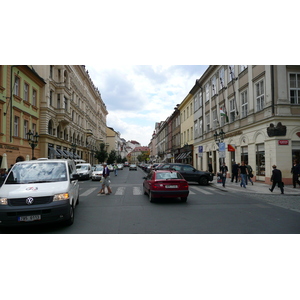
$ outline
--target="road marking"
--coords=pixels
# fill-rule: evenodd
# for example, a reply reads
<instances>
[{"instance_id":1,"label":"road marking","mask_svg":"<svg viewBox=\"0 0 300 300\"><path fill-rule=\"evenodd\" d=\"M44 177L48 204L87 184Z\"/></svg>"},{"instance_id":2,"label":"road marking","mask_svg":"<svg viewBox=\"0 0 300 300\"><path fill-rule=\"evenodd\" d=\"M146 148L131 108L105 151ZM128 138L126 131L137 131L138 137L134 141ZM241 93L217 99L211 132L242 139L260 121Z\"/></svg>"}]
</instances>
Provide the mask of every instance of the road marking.
<instances>
[{"instance_id":1,"label":"road marking","mask_svg":"<svg viewBox=\"0 0 300 300\"><path fill-rule=\"evenodd\" d=\"M142 195L143 194L141 188L139 187L133 187L133 195Z\"/></svg>"},{"instance_id":2,"label":"road marking","mask_svg":"<svg viewBox=\"0 0 300 300\"><path fill-rule=\"evenodd\" d=\"M89 195L97 189L98 188L92 188L90 189L89 189L83 193L79 195L81 196L79 197L84 196L88 196Z\"/></svg>"},{"instance_id":3,"label":"road marking","mask_svg":"<svg viewBox=\"0 0 300 300\"><path fill-rule=\"evenodd\" d=\"M116 191L115 195L123 195L125 190L125 187L118 187Z\"/></svg>"},{"instance_id":4,"label":"road marking","mask_svg":"<svg viewBox=\"0 0 300 300\"><path fill-rule=\"evenodd\" d=\"M192 186L194 187L190 187L190 188L195 189L200 192L207 195L211 195L214 193L205 190L204 188L196 187Z\"/></svg>"}]
</instances>

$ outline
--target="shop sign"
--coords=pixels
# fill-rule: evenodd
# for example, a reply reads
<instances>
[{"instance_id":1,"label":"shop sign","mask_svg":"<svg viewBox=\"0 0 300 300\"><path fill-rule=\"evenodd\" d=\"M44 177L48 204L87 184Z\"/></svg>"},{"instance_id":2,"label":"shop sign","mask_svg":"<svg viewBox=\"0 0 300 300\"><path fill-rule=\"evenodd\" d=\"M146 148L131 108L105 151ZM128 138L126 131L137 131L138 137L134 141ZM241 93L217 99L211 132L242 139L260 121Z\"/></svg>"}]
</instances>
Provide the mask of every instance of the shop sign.
<instances>
[{"instance_id":1,"label":"shop sign","mask_svg":"<svg viewBox=\"0 0 300 300\"><path fill-rule=\"evenodd\" d=\"M281 145L289 145L289 140L278 140L278 144Z\"/></svg>"}]
</instances>

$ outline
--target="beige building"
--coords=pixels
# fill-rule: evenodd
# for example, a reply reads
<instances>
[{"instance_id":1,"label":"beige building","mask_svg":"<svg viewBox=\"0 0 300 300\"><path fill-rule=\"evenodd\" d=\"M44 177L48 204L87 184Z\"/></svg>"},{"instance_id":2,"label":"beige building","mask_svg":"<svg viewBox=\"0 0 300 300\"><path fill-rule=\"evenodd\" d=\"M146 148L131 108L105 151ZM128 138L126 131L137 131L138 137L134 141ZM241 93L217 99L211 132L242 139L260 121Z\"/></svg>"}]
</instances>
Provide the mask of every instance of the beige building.
<instances>
[{"instance_id":1,"label":"beige building","mask_svg":"<svg viewBox=\"0 0 300 300\"><path fill-rule=\"evenodd\" d=\"M249 66L233 65L231 66L210 66L198 81L199 86L194 96L195 110L194 126L195 130L194 151L194 157L195 165L203 169L208 169L208 163L212 162L213 172L218 172L221 162L225 161L230 171L233 162L247 161L253 167L255 180L263 181L269 183L272 172L272 165L276 164L281 171L286 184L292 184L291 174L292 160L300 157L300 66L275 66L261 65ZM225 151L220 151L224 145L225 142ZM227 113L228 119L222 114ZM222 140L222 130L225 134Z\"/></svg>"},{"instance_id":2,"label":"beige building","mask_svg":"<svg viewBox=\"0 0 300 300\"><path fill-rule=\"evenodd\" d=\"M106 117L108 113L99 91L94 85L85 67L80 65L38 65L33 67L46 82L44 93L41 98L40 107L40 128L39 137L40 157L57 158L67 158L82 159L92 164L96 163L94 156L95 151L99 149L99 144L106 141Z\"/></svg>"}]
</instances>

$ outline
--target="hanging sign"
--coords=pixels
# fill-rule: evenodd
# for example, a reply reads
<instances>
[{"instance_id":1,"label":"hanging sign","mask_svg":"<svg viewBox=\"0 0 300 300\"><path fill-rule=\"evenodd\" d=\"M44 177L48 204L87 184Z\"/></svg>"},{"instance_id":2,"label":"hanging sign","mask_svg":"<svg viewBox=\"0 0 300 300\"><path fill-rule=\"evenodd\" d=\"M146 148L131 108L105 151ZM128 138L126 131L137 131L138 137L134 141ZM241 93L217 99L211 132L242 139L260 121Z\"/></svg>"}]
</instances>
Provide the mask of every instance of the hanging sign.
<instances>
[{"instance_id":1,"label":"hanging sign","mask_svg":"<svg viewBox=\"0 0 300 300\"><path fill-rule=\"evenodd\" d=\"M228 144L228 151L231 152L235 152L235 145L231 144Z\"/></svg>"},{"instance_id":2,"label":"hanging sign","mask_svg":"<svg viewBox=\"0 0 300 300\"><path fill-rule=\"evenodd\" d=\"M218 147L219 145L219 151L221 152L225 152L225 143L219 143Z\"/></svg>"}]
</instances>

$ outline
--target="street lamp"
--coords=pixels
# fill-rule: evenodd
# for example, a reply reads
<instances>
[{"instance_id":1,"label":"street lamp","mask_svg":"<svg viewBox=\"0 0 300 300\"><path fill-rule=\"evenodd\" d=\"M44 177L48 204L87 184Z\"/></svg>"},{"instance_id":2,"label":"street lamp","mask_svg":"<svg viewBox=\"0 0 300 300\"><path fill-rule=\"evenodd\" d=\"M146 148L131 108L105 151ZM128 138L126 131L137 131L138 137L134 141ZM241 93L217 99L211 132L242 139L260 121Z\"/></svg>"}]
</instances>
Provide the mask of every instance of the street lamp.
<instances>
[{"instance_id":1,"label":"street lamp","mask_svg":"<svg viewBox=\"0 0 300 300\"><path fill-rule=\"evenodd\" d=\"M222 128L218 134L216 130L214 136L215 141L217 144L221 142L223 142L225 136L225 132L223 130Z\"/></svg>"},{"instance_id":2,"label":"street lamp","mask_svg":"<svg viewBox=\"0 0 300 300\"><path fill-rule=\"evenodd\" d=\"M34 134L30 129L29 132L26 133L27 139L32 149L32 160L34 157L34 148L38 145L38 141L39 137L38 133Z\"/></svg>"}]
</instances>

